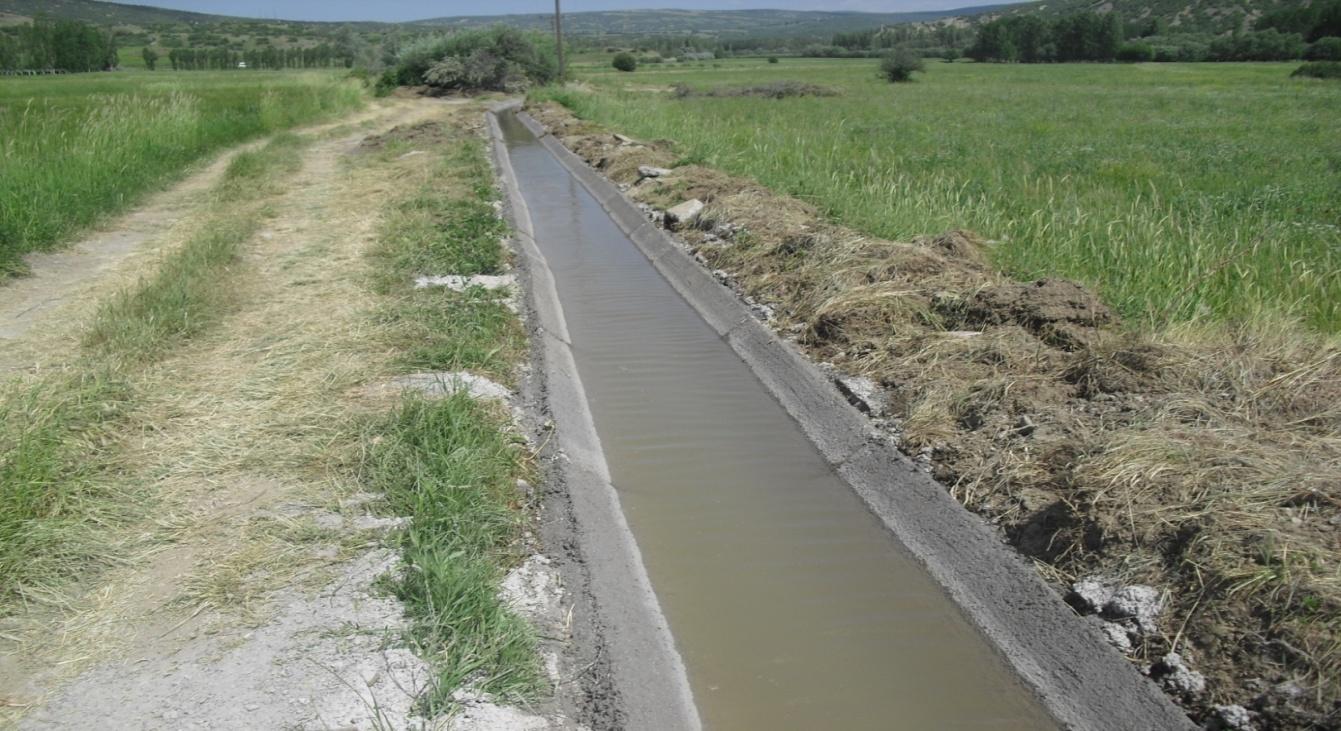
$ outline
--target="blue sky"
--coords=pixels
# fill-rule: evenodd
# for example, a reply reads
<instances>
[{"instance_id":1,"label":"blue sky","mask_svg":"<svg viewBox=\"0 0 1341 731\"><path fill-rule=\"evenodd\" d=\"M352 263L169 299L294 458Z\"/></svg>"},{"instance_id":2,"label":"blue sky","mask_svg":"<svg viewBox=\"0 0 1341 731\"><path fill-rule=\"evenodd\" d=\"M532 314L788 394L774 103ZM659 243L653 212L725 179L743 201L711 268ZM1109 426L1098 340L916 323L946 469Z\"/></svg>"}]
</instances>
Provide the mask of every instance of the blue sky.
<instances>
[{"instance_id":1,"label":"blue sky","mask_svg":"<svg viewBox=\"0 0 1341 731\"><path fill-rule=\"evenodd\" d=\"M309 20L365 20L400 21L447 16L553 12L553 0L126 0L131 3L236 16ZM665 8L724 9L767 8L806 10L889 12L951 8L985 4L998 0L563 0L564 12L642 8Z\"/></svg>"}]
</instances>

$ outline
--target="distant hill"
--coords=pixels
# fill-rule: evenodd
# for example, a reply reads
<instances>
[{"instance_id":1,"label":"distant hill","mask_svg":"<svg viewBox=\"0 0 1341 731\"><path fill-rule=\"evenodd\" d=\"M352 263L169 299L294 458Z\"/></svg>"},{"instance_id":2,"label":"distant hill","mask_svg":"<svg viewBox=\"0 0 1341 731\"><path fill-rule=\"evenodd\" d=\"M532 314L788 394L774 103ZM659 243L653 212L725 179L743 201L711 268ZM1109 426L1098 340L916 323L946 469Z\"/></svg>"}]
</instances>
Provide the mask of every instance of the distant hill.
<instances>
[{"instance_id":1,"label":"distant hill","mask_svg":"<svg viewBox=\"0 0 1341 731\"><path fill-rule=\"evenodd\" d=\"M932 21L952 17L967 17L1000 10L1008 5L994 5L937 11L890 13L760 10L663 10L591 11L564 14L565 30L575 36L646 36L696 34L720 37L826 37L838 33L866 30L886 25ZM552 28L553 14L470 16L448 17L419 21L414 25L460 28L483 27L501 23L525 29L546 30Z\"/></svg>"},{"instance_id":2,"label":"distant hill","mask_svg":"<svg viewBox=\"0 0 1341 731\"><path fill-rule=\"evenodd\" d=\"M1250 29L1254 20L1264 13L1284 7L1298 7L1308 5L1306 0L1043 0L1036 2L1016 5L986 14L978 14L978 19L1016 14L1035 14L1048 18L1057 17L1083 11L1117 12L1128 22L1160 20L1167 28L1168 32L1203 33L1220 34L1242 29Z\"/></svg>"},{"instance_id":3,"label":"distant hill","mask_svg":"<svg viewBox=\"0 0 1341 731\"><path fill-rule=\"evenodd\" d=\"M153 7L91 0L0 0L0 15L23 16L29 18L39 14L45 14L52 17L73 19L100 25L127 25L182 24L197 25L210 24L233 19L228 17Z\"/></svg>"}]
</instances>

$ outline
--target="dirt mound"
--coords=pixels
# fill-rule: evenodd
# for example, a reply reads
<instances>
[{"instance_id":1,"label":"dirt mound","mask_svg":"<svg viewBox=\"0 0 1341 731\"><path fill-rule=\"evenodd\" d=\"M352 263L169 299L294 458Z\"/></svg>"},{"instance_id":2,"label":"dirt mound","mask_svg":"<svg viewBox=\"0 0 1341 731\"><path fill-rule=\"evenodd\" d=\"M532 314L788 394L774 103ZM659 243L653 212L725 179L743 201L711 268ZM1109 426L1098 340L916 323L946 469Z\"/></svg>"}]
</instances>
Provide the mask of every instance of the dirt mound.
<instances>
[{"instance_id":1,"label":"dirt mound","mask_svg":"<svg viewBox=\"0 0 1341 731\"><path fill-rule=\"evenodd\" d=\"M1236 325L1187 325L1146 332L1125 325L1090 290L1064 279L1012 282L990 267L987 244L963 230L901 242L879 240L826 221L810 205L708 167L667 165L674 149L661 143L619 154L624 170L648 163L673 168L669 175L639 182L628 194L658 210L696 197L709 205L698 227L677 232L699 260L768 311L770 325L799 342L811 357L876 384L886 400L878 423L964 504L991 522L1064 594L1076 579L1097 576L1157 588L1165 598L1158 630L1130 639L1127 654L1144 669L1173 653L1207 681L1203 690L1178 695L1198 723L1213 718L1216 706L1243 705L1259 729L1341 728L1341 571L1341 341L1307 332L1294 322L1267 318ZM549 104L532 112L593 165L626 142Z\"/></svg>"},{"instance_id":2,"label":"dirt mound","mask_svg":"<svg viewBox=\"0 0 1341 731\"><path fill-rule=\"evenodd\" d=\"M403 126L398 126L385 133L367 136L358 146L358 152L375 152L384 150L393 145L416 146L430 146L444 143L450 139L449 133L441 122L430 121Z\"/></svg>"}]
</instances>

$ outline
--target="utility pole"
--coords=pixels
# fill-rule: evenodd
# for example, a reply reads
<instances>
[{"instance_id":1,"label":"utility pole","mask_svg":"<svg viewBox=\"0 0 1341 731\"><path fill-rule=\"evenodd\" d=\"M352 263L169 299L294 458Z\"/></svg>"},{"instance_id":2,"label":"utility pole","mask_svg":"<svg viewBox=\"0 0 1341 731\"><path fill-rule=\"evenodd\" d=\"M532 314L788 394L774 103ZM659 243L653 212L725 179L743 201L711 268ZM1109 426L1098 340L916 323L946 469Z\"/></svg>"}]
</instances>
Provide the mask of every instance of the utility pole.
<instances>
[{"instance_id":1,"label":"utility pole","mask_svg":"<svg viewBox=\"0 0 1341 731\"><path fill-rule=\"evenodd\" d=\"M565 59L563 39L561 12L561 0L555 0L555 30L557 47L559 70L559 77L561 81L565 78Z\"/></svg>"}]
</instances>

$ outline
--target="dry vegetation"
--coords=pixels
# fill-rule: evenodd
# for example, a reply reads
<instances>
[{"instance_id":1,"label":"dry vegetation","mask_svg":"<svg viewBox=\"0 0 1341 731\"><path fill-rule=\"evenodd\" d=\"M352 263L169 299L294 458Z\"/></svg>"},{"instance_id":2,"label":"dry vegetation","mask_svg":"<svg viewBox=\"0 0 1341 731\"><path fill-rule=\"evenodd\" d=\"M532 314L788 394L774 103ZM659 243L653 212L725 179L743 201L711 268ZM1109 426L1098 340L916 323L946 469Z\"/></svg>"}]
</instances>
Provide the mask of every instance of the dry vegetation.
<instances>
[{"instance_id":1,"label":"dry vegetation","mask_svg":"<svg viewBox=\"0 0 1341 731\"><path fill-rule=\"evenodd\" d=\"M1174 648L1210 679L1207 693L1184 700L1197 718L1213 704L1241 704L1254 709L1265 728L1335 728L1341 696L1341 503L1341 342L1283 318L1259 317L1232 324L1198 323L1152 329L1130 326L1084 288L1066 280L1010 281L989 266L988 244L962 230L900 243L876 239L826 221L809 205L712 169L688 165L665 177L639 180L638 165L667 166L678 157L667 143L625 143L552 103L530 109L558 138L641 200L660 210L694 197L709 204L704 219L681 235L707 267L722 270L743 293L773 308L773 326L846 374L868 378L882 389L873 414L966 505L996 525L1062 591L1077 578L1099 576L1154 585L1169 594L1158 632L1133 651L1133 659L1144 664Z\"/></svg>"}]
</instances>

